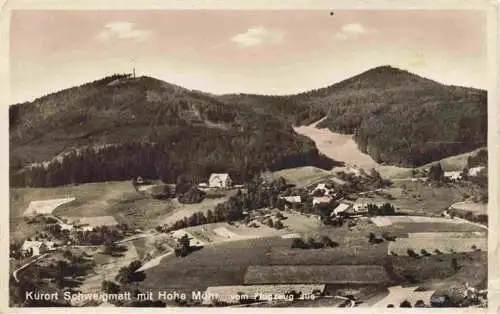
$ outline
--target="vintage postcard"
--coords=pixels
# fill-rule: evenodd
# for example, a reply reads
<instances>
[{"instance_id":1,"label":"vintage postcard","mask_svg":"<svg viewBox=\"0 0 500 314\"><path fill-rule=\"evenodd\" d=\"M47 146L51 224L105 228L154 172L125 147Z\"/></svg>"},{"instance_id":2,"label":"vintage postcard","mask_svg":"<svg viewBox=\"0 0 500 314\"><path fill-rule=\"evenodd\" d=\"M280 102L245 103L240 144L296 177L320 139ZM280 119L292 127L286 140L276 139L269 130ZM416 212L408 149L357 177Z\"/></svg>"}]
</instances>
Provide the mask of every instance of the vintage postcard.
<instances>
[{"instance_id":1,"label":"vintage postcard","mask_svg":"<svg viewBox=\"0 0 500 314\"><path fill-rule=\"evenodd\" d=\"M125 3L121 8L108 2L16 2L5 4L1 23L6 40L8 96L3 116L9 132L5 140L5 202L2 235L6 256L2 256L6 312L23 308L90 307L113 313L133 307L220 308L354 308L374 312L405 308L464 308L485 313L498 311L497 231L499 178L497 86L497 4L487 1L425 2L406 8L407 1L385 2L297 1L293 5L281 0L252 6L243 2L220 1L212 5L200 0L180 3Z\"/></svg>"}]
</instances>

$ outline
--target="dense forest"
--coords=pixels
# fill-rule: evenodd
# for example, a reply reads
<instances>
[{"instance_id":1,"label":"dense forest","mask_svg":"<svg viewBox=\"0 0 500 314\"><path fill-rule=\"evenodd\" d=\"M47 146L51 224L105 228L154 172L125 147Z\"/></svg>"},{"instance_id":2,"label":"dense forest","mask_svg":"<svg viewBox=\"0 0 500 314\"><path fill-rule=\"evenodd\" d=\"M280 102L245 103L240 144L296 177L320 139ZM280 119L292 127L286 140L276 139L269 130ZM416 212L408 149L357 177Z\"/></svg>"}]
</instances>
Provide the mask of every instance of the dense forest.
<instances>
[{"instance_id":1,"label":"dense forest","mask_svg":"<svg viewBox=\"0 0 500 314\"><path fill-rule=\"evenodd\" d=\"M206 179L211 172L228 172L237 181L244 181L264 169L274 170L305 165L314 165L329 169L334 166L335 162L319 154L312 141L295 133L291 126L272 115L257 111L249 107L224 104L206 94L191 91L148 77L133 79L126 75L117 75L47 96L30 103L10 106L10 150L11 186L53 186L87 182L128 179L132 177L159 178L167 182L175 182L178 176L183 175L194 181Z\"/></svg>"},{"instance_id":2,"label":"dense forest","mask_svg":"<svg viewBox=\"0 0 500 314\"><path fill-rule=\"evenodd\" d=\"M330 86L295 95L277 96L238 94L217 96L190 90L149 77L132 78L129 74L118 74L41 97L32 102L13 105L9 108L11 184L17 186L48 186L95 181L126 179L135 176L160 178L172 183L181 173L194 180L207 177L210 172L228 172L238 181L246 180L263 169L273 170L304 165L315 165L328 170L337 163L319 154L312 141L294 132L292 125L309 124L325 117L318 125L340 133L353 134L359 148L381 163L414 167L486 146L487 130L487 118L486 91L454 86L447 86L389 66L381 66Z\"/></svg>"},{"instance_id":3,"label":"dense forest","mask_svg":"<svg viewBox=\"0 0 500 314\"><path fill-rule=\"evenodd\" d=\"M390 66L381 66L367 71L333 85L295 95L285 96L229 95L219 98L223 101L245 104L281 116L294 125L304 125L326 117L318 126L329 129L334 132L353 135L360 149L380 163L415 167L450 156L470 151L486 145L487 131L487 91L455 86L448 86Z\"/></svg>"}]
</instances>

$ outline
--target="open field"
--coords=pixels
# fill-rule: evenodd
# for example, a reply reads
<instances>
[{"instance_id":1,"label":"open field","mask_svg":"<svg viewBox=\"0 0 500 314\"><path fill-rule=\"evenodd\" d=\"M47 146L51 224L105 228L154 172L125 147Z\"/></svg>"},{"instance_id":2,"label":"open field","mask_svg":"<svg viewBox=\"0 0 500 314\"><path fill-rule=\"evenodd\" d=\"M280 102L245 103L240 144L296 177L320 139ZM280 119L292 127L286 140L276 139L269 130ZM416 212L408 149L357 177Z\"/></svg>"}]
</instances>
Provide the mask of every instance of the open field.
<instances>
[{"instance_id":1,"label":"open field","mask_svg":"<svg viewBox=\"0 0 500 314\"><path fill-rule=\"evenodd\" d=\"M487 252L472 252L425 256L417 258L407 256L391 256L393 272L405 280L424 288L433 289L448 287L453 284L463 284L466 282L473 286L484 284L487 277ZM458 269L452 268L452 261L454 258L457 262Z\"/></svg>"},{"instance_id":2,"label":"open field","mask_svg":"<svg viewBox=\"0 0 500 314\"><path fill-rule=\"evenodd\" d=\"M91 217L68 217L71 222L83 225L87 225L92 227L105 226L114 226L118 224L117 220L112 216L93 216Z\"/></svg>"},{"instance_id":3,"label":"open field","mask_svg":"<svg viewBox=\"0 0 500 314\"><path fill-rule=\"evenodd\" d=\"M343 161L349 166L355 165L366 170L374 168L385 178L406 177L411 173L411 169L394 166L381 165L377 163L368 155L360 151L354 140L352 135L343 134L331 132L329 129L325 128L320 129L315 127L321 120L308 126L295 127L294 129L297 133L308 137L314 141L319 151L326 156L338 161Z\"/></svg>"},{"instance_id":4,"label":"open field","mask_svg":"<svg viewBox=\"0 0 500 314\"><path fill-rule=\"evenodd\" d=\"M281 284L300 283L304 284L311 283L323 283L346 284L354 283L361 284L377 284L375 283L385 284L391 281L383 266L351 265L299 265L287 266L279 265L277 266L249 266L244 278L246 284Z\"/></svg>"},{"instance_id":5,"label":"open field","mask_svg":"<svg viewBox=\"0 0 500 314\"><path fill-rule=\"evenodd\" d=\"M413 249L419 256L422 249L426 250L429 254L435 254L434 251L438 250L443 253L464 252L470 252L475 250L473 246L481 250L487 251L487 238L471 238L439 237L433 238L425 237L419 238L413 237L411 238L400 238L395 241L390 243L388 249L388 254L394 253L400 255L407 255L407 249Z\"/></svg>"},{"instance_id":6,"label":"open field","mask_svg":"<svg viewBox=\"0 0 500 314\"><path fill-rule=\"evenodd\" d=\"M457 155L448 157L440 160L439 162L442 166L443 170L448 171L461 171L465 167L467 163L467 159L469 156L477 154L477 152L485 148L483 147L484 148L479 148L474 150L470 152ZM438 162L434 162L427 164L416 169L427 169L431 166L438 163Z\"/></svg>"},{"instance_id":7,"label":"open field","mask_svg":"<svg viewBox=\"0 0 500 314\"><path fill-rule=\"evenodd\" d=\"M212 245L207 245L200 250L194 252L183 258L179 258L171 255L164 258L158 266L146 270L146 280L139 285L149 289L166 289L191 292L193 290L204 290L210 286L229 285L239 285L243 284L243 279L246 268L250 265L268 264L268 258L267 254L274 247L290 247L291 243L291 239L282 239L278 237L271 238L252 239L240 241L233 241L223 242Z\"/></svg>"},{"instance_id":8,"label":"open field","mask_svg":"<svg viewBox=\"0 0 500 314\"><path fill-rule=\"evenodd\" d=\"M351 135L332 132L326 128L319 129L315 126L323 120L320 120L310 125L297 127L293 128L297 133L308 137L315 142L319 152L335 160L344 162L349 166L355 165L366 170L374 168L385 178L391 179L394 178L402 178L411 177L411 169L402 167L377 164L369 155L364 153L359 150L358 146ZM466 163L468 156L478 151L476 150L471 152L445 158L439 161L445 170L462 170ZM429 163L418 168L420 169L427 169L434 163Z\"/></svg>"},{"instance_id":9,"label":"open field","mask_svg":"<svg viewBox=\"0 0 500 314\"><path fill-rule=\"evenodd\" d=\"M300 213L292 211L287 211L282 213L286 218L285 220L281 220L286 230L290 232L298 232L306 235L317 232L318 228L320 228L322 224L316 217L310 215L309 217Z\"/></svg>"},{"instance_id":10,"label":"open field","mask_svg":"<svg viewBox=\"0 0 500 314\"><path fill-rule=\"evenodd\" d=\"M410 238L428 238L431 240L435 238L487 238L487 236L486 232L481 232L475 231L477 232L421 232L409 233L408 236Z\"/></svg>"},{"instance_id":11,"label":"open field","mask_svg":"<svg viewBox=\"0 0 500 314\"><path fill-rule=\"evenodd\" d=\"M50 188L16 188L10 189L10 216L11 230L15 230L21 220L19 219L32 201L51 200L61 198L75 198L75 200L61 205L53 210L53 214L58 216L73 217L113 216L120 223L126 223L132 228L152 228L163 223L175 221L198 211L204 211L214 208L217 204L227 200L227 197L205 199L201 204L181 204L175 200L160 200L151 198L137 192L129 181L111 181ZM235 193L234 190L227 193Z\"/></svg>"},{"instance_id":12,"label":"open field","mask_svg":"<svg viewBox=\"0 0 500 314\"><path fill-rule=\"evenodd\" d=\"M439 217L412 216L378 216L370 218L373 223L378 226L382 227L389 226L394 224L411 223L440 223L459 224L463 224L463 222L447 218Z\"/></svg>"},{"instance_id":13,"label":"open field","mask_svg":"<svg viewBox=\"0 0 500 314\"><path fill-rule=\"evenodd\" d=\"M165 253L150 260L144 263L137 271L137 272L146 270L157 266L161 263L162 259L175 253L173 252L175 251L170 251L166 253Z\"/></svg>"},{"instance_id":14,"label":"open field","mask_svg":"<svg viewBox=\"0 0 500 314\"><path fill-rule=\"evenodd\" d=\"M49 214L53 212L56 208L66 203L68 203L73 201L76 199L73 197L71 198L53 199L37 201L31 201L28 207L24 213L24 216L36 214Z\"/></svg>"},{"instance_id":15,"label":"open field","mask_svg":"<svg viewBox=\"0 0 500 314\"><path fill-rule=\"evenodd\" d=\"M368 243L367 239L358 238L360 244L349 247L342 244L338 248L316 249L306 249L274 248L270 251L268 256L270 265L337 265L341 264L348 265L384 265L387 254L388 244L384 243L372 245Z\"/></svg>"},{"instance_id":16,"label":"open field","mask_svg":"<svg viewBox=\"0 0 500 314\"><path fill-rule=\"evenodd\" d=\"M392 225L388 230L397 234L405 234L419 232L484 232L485 229L483 228L467 222L458 223L440 222L418 223L411 222L413 223L400 223Z\"/></svg>"},{"instance_id":17,"label":"open field","mask_svg":"<svg viewBox=\"0 0 500 314\"><path fill-rule=\"evenodd\" d=\"M185 217L188 217L194 213L198 212L202 212L206 213L209 209L212 210L219 204L224 202L228 200L229 196L218 198L206 198L203 202L194 204L180 204L175 198L171 201L173 208L172 214L156 222L157 225L166 224L170 224Z\"/></svg>"},{"instance_id":18,"label":"open field","mask_svg":"<svg viewBox=\"0 0 500 314\"><path fill-rule=\"evenodd\" d=\"M208 243L213 243L229 241L236 241L248 239L252 239L277 236L285 232L284 230L276 230L260 223L257 228L249 227L240 223L235 223L231 224L223 222L219 223L207 224L199 226L189 227L185 229L188 232L199 239Z\"/></svg>"},{"instance_id":19,"label":"open field","mask_svg":"<svg viewBox=\"0 0 500 314\"><path fill-rule=\"evenodd\" d=\"M451 208L454 209L466 212L470 212L480 214L487 214L488 212L488 205L486 204L481 203L465 202L460 202L452 205Z\"/></svg>"},{"instance_id":20,"label":"open field","mask_svg":"<svg viewBox=\"0 0 500 314\"><path fill-rule=\"evenodd\" d=\"M333 177L333 173L329 171L324 170L311 166L300 167L287 169L276 171L272 173L272 177L276 179L282 177L288 182L294 184L299 187L306 186L319 181L328 179Z\"/></svg>"},{"instance_id":21,"label":"open field","mask_svg":"<svg viewBox=\"0 0 500 314\"><path fill-rule=\"evenodd\" d=\"M462 189L457 186L451 184L447 186L437 187L430 186L424 182L400 181L395 181L392 187L383 189L383 192L391 195L390 199L375 195L374 200L385 201L392 203L397 208L406 212L422 215L439 215L451 205L464 199L463 193Z\"/></svg>"},{"instance_id":22,"label":"open field","mask_svg":"<svg viewBox=\"0 0 500 314\"><path fill-rule=\"evenodd\" d=\"M112 181L108 182L91 183L72 186L64 186L52 188L10 188L10 211L11 217L16 217L21 215L31 201L44 200L58 198L77 198L72 202L58 207L54 214L59 215L79 216L102 215L104 210L111 204L119 200L128 198L132 195L138 195L129 181Z\"/></svg>"}]
</instances>

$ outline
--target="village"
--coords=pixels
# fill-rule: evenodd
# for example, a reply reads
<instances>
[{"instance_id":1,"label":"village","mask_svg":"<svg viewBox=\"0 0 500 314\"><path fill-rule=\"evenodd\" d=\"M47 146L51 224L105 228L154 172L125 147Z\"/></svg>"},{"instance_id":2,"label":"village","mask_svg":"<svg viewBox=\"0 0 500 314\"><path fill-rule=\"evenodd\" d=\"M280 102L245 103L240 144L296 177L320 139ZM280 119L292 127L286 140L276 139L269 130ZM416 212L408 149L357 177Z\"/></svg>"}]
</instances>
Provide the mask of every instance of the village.
<instances>
[{"instance_id":1,"label":"village","mask_svg":"<svg viewBox=\"0 0 500 314\"><path fill-rule=\"evenodd\" d=\"M206 182L167 184L139 177L125 183L134 189L127 196L142 202L177 202L179 209L158 224L140 225L124 222L123 215L81 216L63 215L73 205L84 208L74 196L30 201L22 216L26 228L38 230L31 237L27 231L11 245L11 279L20 284L36 269L68 266L72 261L83 265L77 280L70 270L56 280L58 289L67 289L67 282L77 282L83 292L103 291L117 279L119 290L128 289L134 282L143 290L163 287L157 278L171 277L178 264L187 269L204 265L216 273L224 266L211 259L225 252L228 264L243 270L244 281L207 279L207 283L193 286L192 291L206 289L205 293L218 293L220 298L201 302L206 306L279 306L315 302L332 306L437 307L452 306L486 306L485 280L476 277L460 279L460 273L478 265L458 265L469 259L481 264L487 249L487 207L477 198L462 192L452 204L445 200L429 201L419 194L467 190L470 180L485 173L484 165L460 171L442 171L438 181L425 169L408 178L384 179L376 172L354 166L330 172L315 170L309 173L305 181L293 171L263 172L256 181L236 185L228 173L212 173ZM450 264L452 280L434 284L429 276L418 280L408 274L407 263L415 270L425 266L417 264L420 259L430 259L427 263ZM292 295L297 297L266 300L234 298L234 295L254 295L258 293ZM253 256L247 262L236 256L241 250L240 246L247 247ZM122 270L138 274L140 279L121 279ZM197 300L175 300L174 304L182 306ZM465 296L456 301L456 290L465 291ZM212 208L204 207L212 198L218 202ZM394 259L390 268L380 260ZM300 296L314 295L314 301ZM432 210L424 206L431 201ZM108 261L99 265L101 259Z\"/></svg>"}]
</instances>

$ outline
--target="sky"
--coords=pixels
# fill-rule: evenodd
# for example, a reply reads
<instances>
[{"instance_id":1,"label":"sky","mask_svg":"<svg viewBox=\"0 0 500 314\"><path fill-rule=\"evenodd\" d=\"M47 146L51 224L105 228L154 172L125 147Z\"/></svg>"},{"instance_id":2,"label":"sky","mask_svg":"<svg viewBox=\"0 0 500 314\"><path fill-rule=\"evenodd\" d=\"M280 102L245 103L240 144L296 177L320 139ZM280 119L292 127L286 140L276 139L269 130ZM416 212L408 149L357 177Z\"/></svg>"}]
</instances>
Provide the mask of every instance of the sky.
<instances>
[{"instance_id":1,"label":"sky","mask_svg":"<svg viewBox=\"0 0 500 314\"><path fill-rule=\"evenodd\" d=\"M244 11L212 10L87 11L16 10L12 12L10 30L10 79L12 103L29 101L46 94L101 78L114 73L131 73L134 66L138 76L147 75L189 88L217 94L232 93L291 94L327 86L379 65L391 65L448 84L487 89L486 13L482 11L391 11L357 10L333 11L326 10L296 11L292 10Z\"/></svg>"}]
</instances>

